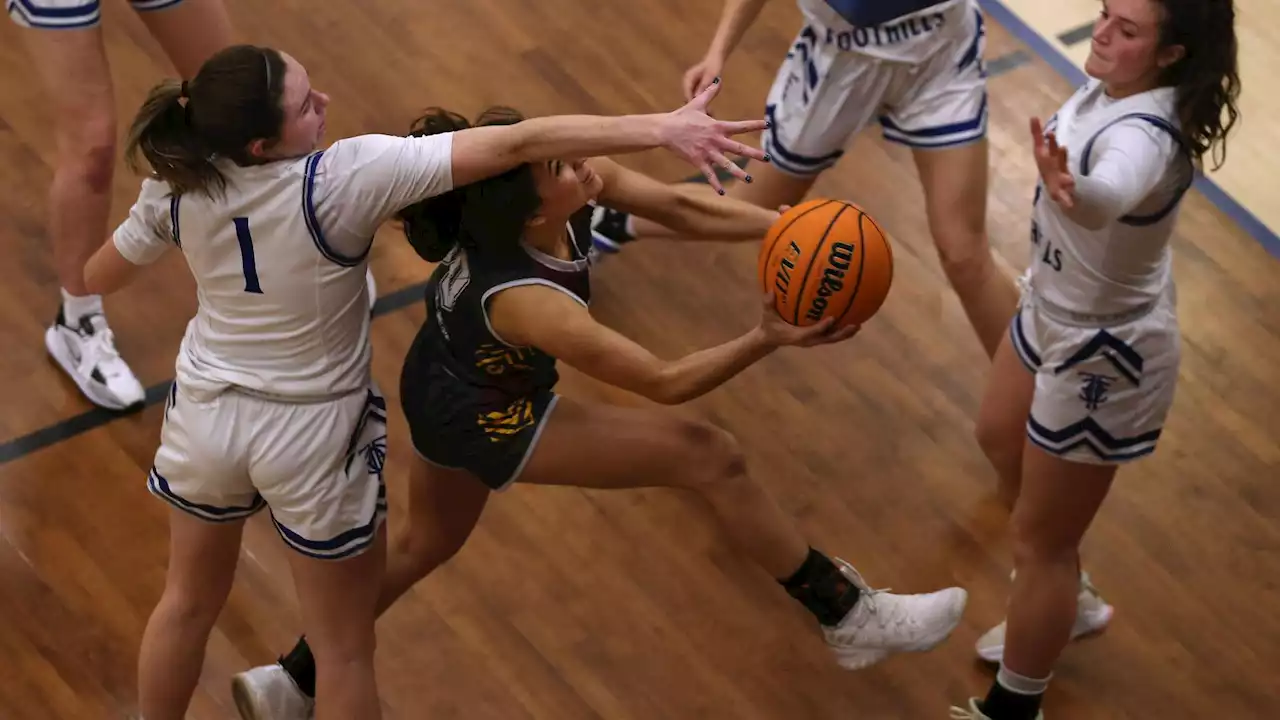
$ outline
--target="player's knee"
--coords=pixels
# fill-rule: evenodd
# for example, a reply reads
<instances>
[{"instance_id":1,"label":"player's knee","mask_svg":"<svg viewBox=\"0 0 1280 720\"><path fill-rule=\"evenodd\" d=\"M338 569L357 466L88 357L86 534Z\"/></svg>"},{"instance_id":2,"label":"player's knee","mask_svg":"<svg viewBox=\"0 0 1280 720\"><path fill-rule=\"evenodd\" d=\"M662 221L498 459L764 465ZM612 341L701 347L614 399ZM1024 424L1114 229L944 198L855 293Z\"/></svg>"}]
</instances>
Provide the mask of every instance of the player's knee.
<instances>
[{"instance_id":1,"label":"player's knee","mask_svg":"<svg viewBox=\"0 0 1280 720\"><path fill-rule=\"evenodd\" d=\"M690 421L684 423L680 431L685 452L681 453L682 476L685 485L704 494L723 491L746 479L746 465L745 456L738 440L729 432L706 422Z\"/></svg>"},{"instance_id":2,"label":"player's knee","mask_svg":"<svg viewBox=\"0 0 1280 720\"><path fill-rule=\"evenodd\" d=\"M464 545L468 536L469 532L455 532L446 526L436 527L422 527L422 523L411 523L393 542L393 551L407 562L416 577L420 578L424 577L453 558Z\"/></svg>"},{"instance_id":3,"label":"player's knee","mask_svg":"<svg viewBox=\"0 0 1280 720\"><path fill-rule=\"evenodd\" d=\"M1040 513L1024 512L1021 508L1014 511L1011 523L1011 548L1015 568L1033 565L1074 564L1078 563L1078 543L1059 533L1052 532L1052 528L1046 526Z\"/></svg>"},{"instance_id":4,"label":"player's knee","mask_svg":"<svg viewBox=\"0 0 1280 720\"><path fill-rule=\"evenodd\" d=\"M975 440L985 456L994 467L1001 468L1008 464L1010 460L1020 461L1021 448L1024 443L1024 436L1020 433L1012 435L1007 428L998 423L990 421L985 418L980 418L974 429Z\"/></svg>"},{"instance_id":5,"label":"player's knee","mask_svg":"<svg viewBox=\"0 0 1280 720\"><path fill-rule=\"evenodd\" d=\"M937 226L932 230L940 262L945 273L953 283L978 281L994 270L994 262L984 229L980 224L976 227L962 222Z\"/></svg>"},{"instance_id":6,"label":"player's knee","mask_svg":"<svg viewBox=\"0 0 1280 720\"><path fill-rule=\"evenodd\" d=\"M96 191L104 191L109 188L113 178L117 148L116 137L116 124L112 113L90 113L70 121L59 131L59 165L72 172Z\"/></svg>"},{"instance_id":7,"label":"player's knee","mask_svg":"<svg viewBox=\"0 0 1280 720\"><path fill-rule=\"evenodd\" d=\"M226 593L213 591L208 588L182 585L178 584L166 587L161 603L166 610L169 617L182 626L191 629L200 629L206 632L212 629L225 603Z\"/></svg>"}]
</instances>

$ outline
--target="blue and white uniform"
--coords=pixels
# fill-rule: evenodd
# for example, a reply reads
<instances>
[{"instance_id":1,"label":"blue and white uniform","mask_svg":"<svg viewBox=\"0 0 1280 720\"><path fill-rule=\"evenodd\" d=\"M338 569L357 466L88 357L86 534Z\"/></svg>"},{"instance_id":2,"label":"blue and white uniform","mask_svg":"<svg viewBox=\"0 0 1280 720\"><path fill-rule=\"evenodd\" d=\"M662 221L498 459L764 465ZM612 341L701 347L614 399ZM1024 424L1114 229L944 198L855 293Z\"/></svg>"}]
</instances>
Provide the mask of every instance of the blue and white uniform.
<instances>
[{"instance_id":1,"label":"blue and white uniform","mask_svg":"<svg viewBox=\"0 0 1280 720\"><path fill-rule=\"evenodd\" d=\"M44 29L81 29L99 26L101 19L101 11L100 0L5 0L7 12L12 20L21 27ZM165 9L179 4L183 0L129 0L130 6L137 12L147 12Z\"/></svg>"},{"instance_id":2,"label":"blue and white uniform","mask_svg":"<svg viewBox=\"0 0 1280 720\"><path fill-rule=\"evenodd\" d=\"M197 284L198 310L188 326L176 359L176 380L167 402L161 440L148 481L150 491L180 509L211 522L244 518L267 506L282 538L295 550L317 558L339 558L360 552L371 542L387 511L382 469L386 451L386 403L370 377L370 318L366 277L367 256L376 228L401 208L452 188L451 133L418 138L369 135L341 140L304 158L248 167L217 161L228 183L224 194L188 193L175 197L163 180L147 179L129 216L114 233L114 244L125 259L140 265L153 263L171 249L180 249Z\"/></svg>"},{"instance_id":3,"label":"blue and white uniform","mask_svg":"<svg viewBox=\"0 0 1280 720\"><path fill-rule=\"evenodd\" d=\"M1037 187L1033 208L1031 264L1025 276L1022 306L1011 327L1011 343L1028 369L1035 373L1035 393L1026 429L1031 440L1046 451L1079 462L1117 464L1153 453L1173 401L1180 361L1180 343L1170 243L1181 200L1194 179L1194 168L1179 132L1173 88L1161 88L1120 99L1107 96L1102 83L1093 80L1077 91L1045 126L1068 151L1069 166L1076 180L1076 203L1067 212Z\"/></svg>"},{"instance_id":4,"label":"blue and white uniform","mask_svg":"<svg viewBox=\"0 0 1280 720\"><path fill-rule=\"evenodd\" d=\"M766 116L773 124L764 137L764 147L779 170L798 176L812 176L837 163L849 138L878 118L885 138L916 148L945 148L971 143L985 137L988 114L984 63L985 35L983 18L975 0L797 0L805 21L776 77L766 103Z\"/></svg>"}]
</instances>

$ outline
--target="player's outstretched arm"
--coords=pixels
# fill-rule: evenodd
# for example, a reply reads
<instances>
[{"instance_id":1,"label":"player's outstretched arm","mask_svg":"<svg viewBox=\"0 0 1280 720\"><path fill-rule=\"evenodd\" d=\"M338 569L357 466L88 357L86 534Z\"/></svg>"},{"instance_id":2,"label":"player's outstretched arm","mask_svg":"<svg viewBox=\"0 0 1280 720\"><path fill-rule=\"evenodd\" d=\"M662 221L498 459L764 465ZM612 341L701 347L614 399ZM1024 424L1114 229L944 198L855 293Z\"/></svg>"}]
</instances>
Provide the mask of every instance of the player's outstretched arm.
<instances>
[{"instance_id":1,"label":"player's outstretched arm","mask_svg":"<svg viewBox=\"0 0 1280 720\"><path fill-rule=\"evenodd\" d=\"M734 140L733 136L765 129L766 120L720 121L709 116L705 110L719 90L720 82L715 82L683 107L670 113L620 116L563 115L534 118L512 125L483 126L456 131L452 143L452 180L455 187L499 174L522 164L556 159L589 157L636 152L654 148L666 148L699 169L718 192L723 190L712 168L719 165L744 180L747 174L727 157L726 153L766 161L767 157L763 151Z\"/></svg>"},{"instance_id":2,"label":"player's outstretched arm","mask_svg":"<svg viewBox=\"0 0 1280 720\"><path fill-rule=\"evenodd\" d=\"M812 346L845 340L856 334L856 326L830 332L831 320L803 328L785 324L773 309L772 297L766 297L761 324L734 340L669 361L660 359L635 342L596 321L577 300L558 290L535 284L503 290L491 299L488 311L493 330L508 344L535 347L593 378L663 404L679 404L706 394L782 346Z\"/></svg>"},{"instance_id":3,"label":"player's outstretched arm","mask_svg":"<svg viewBox=\"0 0 1280 720\"><path fill-rule=\"evenodd\" d=\"M729 197L720 197L701 184L688 183L668 184L627 168L608 158L593 158L587 162L604 182L598 201L604 206L632 214L637 219L652 221L644 224L644 232L637 231L637 235L654 236L676 235L692 239L739 240L761 240L780 216L779 212Z\"/></svg>"}]
</instances>

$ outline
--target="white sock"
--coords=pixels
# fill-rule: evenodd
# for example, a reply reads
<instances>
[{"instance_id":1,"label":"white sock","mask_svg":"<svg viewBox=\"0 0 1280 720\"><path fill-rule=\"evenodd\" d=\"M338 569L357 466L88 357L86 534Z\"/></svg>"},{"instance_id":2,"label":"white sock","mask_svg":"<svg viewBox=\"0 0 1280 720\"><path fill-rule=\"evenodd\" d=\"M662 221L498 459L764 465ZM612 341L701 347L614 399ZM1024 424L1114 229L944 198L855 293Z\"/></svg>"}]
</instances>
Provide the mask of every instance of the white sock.
<instances>
[{"instance_id":1,"label":"white sock","mask_svg":"<svg viewBox=\"0 0 1280 720\"><path fill-rule=\"evenodd\" d=\"M61 289L64 318L68 325L77 325L82 318L87 315L103 313L102 297L98 295L75 296L70 294L67 290Z\"/></svg>"},{"instance_id":2,"label":"white sock","mask_svg":"<svg viewBox=\"0 0 1280 720\"><path fill-rule=\"evenodd\" d=\"M1035 679L1024 676L1010 670L1001 662L997 677L997 681L1001 686L1010 691L1022 695L1039 695L1045 693L1052 675L1042 679Z\"/></svg>"}]
</instances>

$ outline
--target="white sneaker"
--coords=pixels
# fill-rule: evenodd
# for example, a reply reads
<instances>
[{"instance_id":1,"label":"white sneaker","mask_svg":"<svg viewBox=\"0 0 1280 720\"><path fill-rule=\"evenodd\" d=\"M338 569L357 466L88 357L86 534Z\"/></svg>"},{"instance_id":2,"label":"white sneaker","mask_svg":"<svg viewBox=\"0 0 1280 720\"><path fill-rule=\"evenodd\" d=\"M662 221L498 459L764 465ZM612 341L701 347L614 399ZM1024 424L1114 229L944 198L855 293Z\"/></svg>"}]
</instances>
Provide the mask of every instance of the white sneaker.
<instances>
[{"instance_id":1,"label":"white sneaker","mask_svg":"<svg viewBox=\"0 0 1280 720\"><path fill-rule=\"evenodd\" d=\"M898 595L870 588L854 568L843 560L835 559L843 574L862 590L861 596L853 608L837 627L823 627L825 639L835 654L839 665L847 670L858 670L879 662L895 652L918 652L930 650L945 640L958 625L967 602L967 592L962 588L954 587L935 592L911 595Z\"/></svg>"},{"instance_id":2,"label":"white sneaker","mask_svg":"<svg viewBox=\"0 0 1280 720\"><path fill-rule=\"evenodd\" d=\"M377 291L377 284L371 268L367 268L366 275L369 309L371 314L378 298Z\"/></svg>"},{"instance_id":3,"label":"white sneaker","mask_svg":"<svg viewBox=\"0 0 1280 720\"><path fill-rule=\"evenodd\" d=\"M1077 597L1077 616L1070 635L1071 640L1100 631L1107 626L1114 613L1114 608L1105 602L1090 581L1087 573L1082 573L1079 593ZM991 663L1001 663L1005 642L1006 623L1002 622L979 638L976 644L976 651L980 658Z\"/></svg>"},{"instance_id":4,"label":"white sneaker","mask_svg":"<svg viewBox=\"0 0 1280 720\"><path fill-rule=\"evenodd\" d=\"M55 361L76 383L84 395L97 406L110 410L121 411L141 408L145 401L145 391L131 370L121 357L115 347L113 334L101 312L83 316L75 326L66 323L64 310L60 307L56 321L45 333L46 348Z\"/></svg>"},{"instance_id":5,"label":"white sneaker","mask_svg":"<svg viewBox=\"0 0 1280 720\"><path fill-rule=\"evenodd\" d=\"M304 695L281 665L277 664L261 666L236 674L232 680L232 693L235 704L242 720L310 720L314 714L314 700Z\"/></svg>"}]
</instances>

